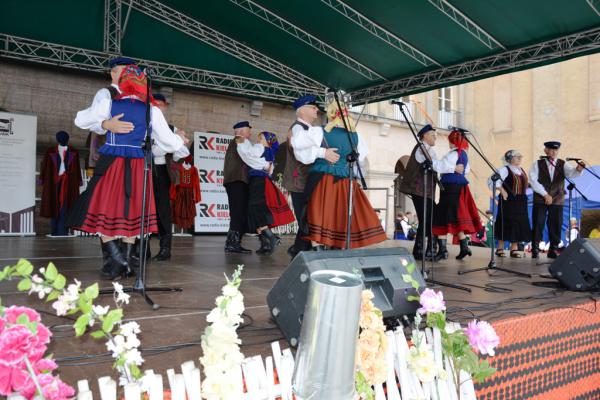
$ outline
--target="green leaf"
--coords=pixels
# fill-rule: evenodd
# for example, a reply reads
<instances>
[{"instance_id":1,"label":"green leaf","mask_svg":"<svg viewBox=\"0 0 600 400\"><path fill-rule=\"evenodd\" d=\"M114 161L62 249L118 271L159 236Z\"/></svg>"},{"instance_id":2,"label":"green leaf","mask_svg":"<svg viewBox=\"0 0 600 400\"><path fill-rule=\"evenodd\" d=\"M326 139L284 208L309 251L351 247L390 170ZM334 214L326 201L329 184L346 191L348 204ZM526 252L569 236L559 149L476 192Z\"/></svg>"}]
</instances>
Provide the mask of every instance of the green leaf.
<instances>
[{"instance_id":1,"label":"green leaf","mask_svg":"<svg viewBox=\"0 0 600 400\"><path fill-rule=\"evenodd\" d=\"M17 264L16 267L16 273L21 276L26 276L31 274L33 270L33 265L28 261L24 259L20 259Z\"/></svg>"},{"instance_id":2,"label":"green leaf","mask_svg":"<svg viewBox=\"0 0 600 400\"><path fill-rule=\"evenodd\" d=\"M10 274L12 270L12 267L10 266L5 266L3 270L0 273L0 281L1 281L7 278Z\"/></svg>"},{"instance_id":3,"label":"green leaf","mask_svg":"<svg viewBox=\"0 0 600 400\"><path fill-rule=\"evenodd\" d=\"M408 295L407 298L408 301L418 301L420 300L420 296Z\"/></svg>"},{"instance_id":4,"label":"green leaf","mask_svg":"<svg viewBox=\"0 0 600 400\"><path fill-rule=\"evenodd\" d=\"M53 283L53 287L58 290L62 290L65 286L66 282L66 279L62 274L58 274L56 278Z\"/></svg>"},{"instance_id":5,"label":"green leaf","mask_svg":"<svg viewBox=\"0 0 600 400\"><path fill-rule=\"evenodd\" d=\"M74 326L76 334L77 337L82 336L85 331L90 320L90 316L86 313L79 316L79 317L76 321L73 326Z\"/></svg>"},{"instance_id":6,"label":"green leaf","mask_svg":"<svg viewBox=\"0 0 600 400\"><path fill-rule=\"evenodd\" d=\"M55 290L53 290L46 298L46 302L47 302L58 299L59 295L60 297L60 292Z\"/></svg>"},{"instance_id":7,"label":"green leaf","mask_svg":"<svg viewBox=\"0 0 600 400\"><path fill-rule=\"evenodd\" d=\"M402 274L402 278L405 283L411 283L413 280L412 276L409 274Z\"/></svg>"},{"instance_id":8,"label":"green leaf","mask_svg":"<svg viewBox=\"0 0 600 400\"><path fill-rule=\"evenodd\" d=\"M92 301L87 299L87 298L83 295L79 297L78 303L79 309L80 309L82 313L90 313L92 310Z\"/></svg>"},{"instance_id":9,"label":"green leaf","mask_svg":"<svg viewBox=\"0 0 600 400\"><path fill-rule=\"evenodd\" d=\"M30 278L24 278L18 283L17 288L20 291L28 291L30 288L31 290L31 282Z\"/></svg>"},{"instance_id":10,"label":"green leaf","mask_svg":"<svg viewBox=\"0 0 600 400\"><path fill-rule=\"evenodd\" d=\"M123 312L122 309L116 309L109 311L109 312L104 318L102 328L105 332L110 332L112 331L115 324L116 323L122 319Z\"/></svg>"},{"instance_id":11,"label":"green leaf","mask_svg":"<svg viewBox=\"0 0 600 400\"><path fill-rule=\"evenodd\" d=\"M85 289L84 293L86 297L93 300L94 299L98 297L99 293L99 288L98 283L94 283L94 284L89 286Z\"/></svg>"},{"instance_id":12,"label":"green leaf","mask_svg":"<svg viewBox=\"0 0 600 400\"><path fill-rule=\"evenodd\" d=\"M101 330L97 330L90 333L90 334L93 338L98 339L104 338L105 336L104 332Z\"/></svg>"},{"instance_id":13,"label":"green leaf","mask_svg":"<svg viewBox=\"0 0 600 400\"><path fill-rule=\"evenodd\" d=\"M407 266L407 271L410 275L411 274L415 271L416 267L416 264L412 263Z\"/></svg>"},{"instance_id":14,"label":"green leaf","mask_svg":"<svg viewBox=\"0 0 600 400\"><path fill-rule=\"evenodd\" d=\"M130 364L129 367L130 371L134 378L140 378L142 374L137 365L133 364Z\"/></svg>"},{"instance_id":15,"label":"green leaf","mask_svg":"<svg viewBox=\"0 0 600 400\"><path fill-rule=\"evenodd\" d=\"M30 322L28 317L26 314L22 314L17 317L16 322L17 324L26 325Z\"/></svg>"},{"instance_id":16,"label":"green leaf","mask_svg":"<svg viewBox=\"0 0 600 400\"><path fill-rule=\"evenodd\" d=\"M55 280L58 275L58 272L55 266L51 261L46 268L45 271L44 275L46 279L52 282Z\"/></svg>"}]
</instances>

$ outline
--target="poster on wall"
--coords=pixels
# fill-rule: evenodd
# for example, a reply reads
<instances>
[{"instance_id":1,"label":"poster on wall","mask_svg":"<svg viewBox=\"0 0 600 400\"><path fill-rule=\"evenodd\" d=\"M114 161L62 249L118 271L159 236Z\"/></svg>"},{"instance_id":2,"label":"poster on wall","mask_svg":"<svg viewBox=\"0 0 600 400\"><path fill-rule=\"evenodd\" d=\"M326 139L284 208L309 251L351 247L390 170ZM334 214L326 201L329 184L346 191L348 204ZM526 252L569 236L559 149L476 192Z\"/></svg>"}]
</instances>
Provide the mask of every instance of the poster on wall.
<instances>
[{"instance_id":1,"label":"poster on wall","mask_svg":"<svg viewBox=\"0 0 600 400\"><path fill-rule=\"evenodd\" d=\"M35 163L36 159L36 146L37 120L36 116L4 112L0 112L0 187L3 193L0 197L0 236L12 236L35 235L34 222L36 175Z\"/></svg>"},{"instance_id":2,"label":"poster on wall","mask_svg":"<svg viewBox=\"0 0 600 400\"><path fill-rule=\"evenodd\" d=\"M194 165L198 169L201 191L201 202L196 205L195 233L227 233L229 226L229 219L228 198L223 183L223 170L225 155L228 145L233 136L214 133L194 132Z\"/></svg>"}]
</instances>

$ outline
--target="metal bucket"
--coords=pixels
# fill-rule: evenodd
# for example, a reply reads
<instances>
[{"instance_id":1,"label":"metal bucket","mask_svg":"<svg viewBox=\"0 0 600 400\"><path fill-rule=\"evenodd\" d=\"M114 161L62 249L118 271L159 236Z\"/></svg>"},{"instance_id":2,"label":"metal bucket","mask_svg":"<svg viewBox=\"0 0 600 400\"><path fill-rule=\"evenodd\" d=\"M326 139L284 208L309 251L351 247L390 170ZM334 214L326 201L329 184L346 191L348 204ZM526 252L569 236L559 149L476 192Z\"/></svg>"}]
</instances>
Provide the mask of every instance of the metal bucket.
<instances>
[{"instance_id":1,"label":"metal bucket","mask_svg":"<svg viewBox=\"0 0 600 400\"><path fill-rule=\"evenodd\" d=\"M359 326L359 318L363 285L360 277L343 271L321 270L311 274L311 280L302 325L293 378L293 390L295 395L302 400L352 400L354 396L355 358Z\"/></svg>"}]
</instances>

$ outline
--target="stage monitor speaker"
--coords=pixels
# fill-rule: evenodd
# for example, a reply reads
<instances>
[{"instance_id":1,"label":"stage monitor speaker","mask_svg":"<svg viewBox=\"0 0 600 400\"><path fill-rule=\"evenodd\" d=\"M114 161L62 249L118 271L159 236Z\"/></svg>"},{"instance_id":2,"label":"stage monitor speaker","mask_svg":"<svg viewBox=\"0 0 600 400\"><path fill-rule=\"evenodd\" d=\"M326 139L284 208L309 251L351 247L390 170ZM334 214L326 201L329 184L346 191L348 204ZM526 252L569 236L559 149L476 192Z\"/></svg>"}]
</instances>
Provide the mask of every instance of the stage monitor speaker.
<instances>
[{"instance_id":1,"label":"stage monitor speaker","mask_svg":"<svg viewBox=\"0 0 600 400\"><path fill-rule=\"evenodd\" d=\"M267 295L267 303L272 316L291 346L297 346L307 295L310 275L314 272L326 269L344 271L361 275L365 287L372 290L374 294L373 304L382 311L384 319L414 314L419 305L417 301L407 301L407 295L418 295L409 283L404 282L402 275L407 273L407 265L415 263L413 256L409 251L403 248L376 248L372 249L336 250L317 252L302 252L298 254L284 272ZM413 278L418 281L421 287L425 287L425 281L416 267L412 274ZM339 312L346 312L341 308Z\"/></svg>"},{"instance_id":2,"label":"stage monitor speaker","mask_svg":"<svg viewBox=\"0 0 600 400\"><path fill-rule=\"evenodd\" d=\"M589 290L600 289L600 239L576 239L569 245L551 265L549 269L550 274L557 279L570 290L577 291L585 291Z\"/></svg>"}]
</instances>

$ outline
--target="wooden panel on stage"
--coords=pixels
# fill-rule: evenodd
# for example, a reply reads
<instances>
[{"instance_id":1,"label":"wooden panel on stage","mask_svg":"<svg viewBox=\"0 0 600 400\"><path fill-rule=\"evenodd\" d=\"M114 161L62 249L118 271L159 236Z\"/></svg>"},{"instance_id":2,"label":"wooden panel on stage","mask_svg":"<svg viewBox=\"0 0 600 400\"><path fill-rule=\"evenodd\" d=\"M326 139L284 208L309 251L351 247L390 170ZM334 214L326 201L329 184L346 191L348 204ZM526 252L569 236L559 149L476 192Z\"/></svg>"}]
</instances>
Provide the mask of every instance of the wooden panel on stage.
<instances>
[{"instance_id":1,"label":"wooden panel on stage","mask_svg":"<svg viewBox=\"0 0 600 400\"><path fill-rule=\"evenodd\" d=\"M494 322L501 339L498 356L489 360L500 369L491 380L479 387L480 399L505 399L538 398L559 400L572 398L591 399L600 395L583 395L591 390L590 382L600 381L600 311L590 301L591 293L570 292L558 287L541 287L532 285L532 281L549 281L539 276L546 273L550 262L542 253L540 260L497 258L498 266L535 274L533 279L520 278L500 271L480 272L459 276L458 270L486 266L489 261L489 248L473 248L473 255L460 262L453 258L458 252L458 246L450 246L450 259L437 263L430 277L439 281L464 285L472 289L471 293L449 288L435 288L443 290L450 319L465 324L474 317ZM148 273L148 285L183 287L182 293L151 293L152 298L162 307L153 312L140 296L133 295L130 304L124 307L125 318L135 320L140 324L144 363L143 369L153 369L164 376L167 368L178 368L181 363L190 360L198 361L201 354L200 337L206 325L206 318L224 282L224 273L231 274L238 264L244 264L242 291L245 303L245 324L239 331L245 356L270 355L270 342L282 339L281 333L271 320L265 297L290 260L285 251L292 241L286 237L273 256L225 254L223 250L225 236L174 237L171 262L150 262ZM94 396L98 398L96 379L105 375L114 375L111 369L112 360L106 350L105 342L87 337L75 339L71 319L56 317L50 303L40 302L36 297L15 291L17 282L0 282L0 297L4 306L16 304L32 307L42 312L43 322L52 329L53 335L49 350L58 360L60 377L72 385L82 378L90 380ZM102 258L98 238L90 237L59 238L28 237L24 238L1 238L0 243L0 260L3 265L14 263L21 257L27 258L39 269L52 260L69 281L77 277L84 287L96 281L104 288L112 287L110 282L101 280L100 267ZM413 242L388 241L376 247L412 247ZM256 250L260 245L255 237L244 237L244 246ZM99 304L112 304L112 296L102 296ZM151 242L153 254L158 250L158 241L154 238ZM133 278L120 282L125 286L133 284ZM176 349L158 348L171 345L181 345ZM563 393L578 394L572 397Z\"/></svg>"}]
</instances>

